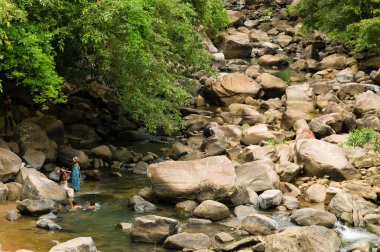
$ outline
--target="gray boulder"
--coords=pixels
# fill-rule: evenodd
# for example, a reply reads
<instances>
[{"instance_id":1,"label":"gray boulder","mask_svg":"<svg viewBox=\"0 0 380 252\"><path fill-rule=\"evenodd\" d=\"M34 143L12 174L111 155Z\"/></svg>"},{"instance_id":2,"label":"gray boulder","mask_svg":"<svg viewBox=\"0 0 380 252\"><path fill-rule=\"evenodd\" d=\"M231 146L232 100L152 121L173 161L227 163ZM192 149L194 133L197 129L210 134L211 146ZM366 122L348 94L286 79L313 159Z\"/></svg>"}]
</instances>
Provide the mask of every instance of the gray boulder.
<instances>
[{"instance_id":1,"label":"gray boulder","mask_svg":"<svg viewBox=\"0 0 380 252\"><path fill-rule=\"evenodd\" d=\"M128 202L128 207L134 211L138 213L148 212L152 212L157 210L157 207L153 204L147 201L140 196L139 195L135 195L131 197Z\"/></svg>"},{"instance_id":2,"label":"gray boulder","mask_svg":"<svg viewBox=\"0 0 380 252\"><path fill-rule=\"evenodd\" d=\"M306 227L290 227L286 228L281 232L271 235L265 237L264 240L266 244L265 252L281 252L285 251L300 252L334 252L339 250L341 243L340 239L337 233L333 230L320 226L308 226Z\"/></svg>"},{"instance_id":3,"label":"gray boulder","mask_svg":"<svg viewBox=\"0 0 380 252\"><path fill-rule=\"evenodd\" d=\"M308 176L317 176L322 177L326 175L333 179L351 179L358 178L360 175L355 169L349 162L343 150L337 145L331 144L324 141L313 139L304 139L296 141L295 150L296 160L298 164L304 167L305 175Z\"/></svg>"},{"instance_id":4,"label":"gray boulder","mask_svg":"<svg viewBox=\"0 0 380 252\"><path fill-rule=\"evenodd\" d=\"M316 225L323 226L328 228L332 228L337 220L336 216L335 215L325 211L319 210L312 208L304 208L300 209L294 210L291 216L291 220L299 225L304 226L309 226Z\"/></svg>"},{"instance_id":5,"label":"gray boulder","mask_svg":"<svg viewBox=\"0 0 380 252\"><path fill-rule=\"evenodd\" d=\"M31 199L35 200L42 199L50 199L56 201L62 201L67 198L65 190L61 186L54 182L46 178L37 177L31 175L26 178L22 190L22 199Z\"/></svg>"},{"instance_id":6,"label":"gray boulder","mask_svg":"<svg viewBox=\"0 0 380 252\"><path fill-rule=\"evenodd\" d=\"M22 201L17 205L17 208L21 214L31 214L31 215L48 213L49 212L55 209L55 202L52 200L47 199L33 200L30 199L26 199Z\"/></svg>"},{"instance_id":7,"label":"gray boulder","mask_svg":"<svg viewBox=\"0 0 380 252\"><path fill-rule=\"evenodd\" d=\"M242 222L242 229L254 235L268 235L273 234L277 227L278 226L276 221L266 216L259 214L254 214L244 218Z\"/></svg>"},{"instance_id":8,"label":"gray boulder","mask_svg":"<svg viewBox=\"0 0 380 252\"><path fill-rule=\"evenodd\" d=\"M0 148L0 181L2 182L6 182L16 175L20 169L22 161L16 154L9 150L4 148Z\"/></svg>"},{"instance_id":9,"label":"gray boulder","mask_svg":"<svg viewBox=\"0 0 380 252\"><path fill-rule=\"evenodd\" d=\"M65 242L59 244L50 249L49 252L96 252L98 251L91 237L77 237L79 238L72 239Z\"/></svg>"},{"instance_id":10,"label":"gray boulder","mask_svg":"<svg viewBox=\"0 0 380 252\"><path fill-rule=\"evenodd\" d=\"M282 192L279 190L273 189L275 190L267 190L260 194L258 200L259 198L259 204L260 208L265 209L266 209L278 206L281 204L282 200Z\"/></svg>"},{"instance_id":11,"label":"gray boulder","mask_svg":"<svg viewBox=\"0 0 380 252\"><path fill-rule=\"evenodd\" d=\"M199 160L185 161L167 161L149 165L148 170L148 177L157 196L166 199L176 199L174 200L203 198L210 199L218 199L227 198L234 192L235 172L234 163L225 156L217 156L213 157L210 157Z\"/></svg>"},{"instance_id":12,"label":"gray boulder","mask_svg":"<svg viewBox=\"0 0 380 252\"><path fill-rule=\"evenodd\" d=\"M175 234L171 236L168 237L165 241L163 245L163 247L171 249L181 250L184 249L190 249L194 250L203 249L209 248L211 245L211 241L209 237L205 234L201 233L188 233L184 232L184 233Z\"/></svg>"},{"instance_id":13,"label":"gray boulder","mask_svg":"<svg viewBox=\"0 0 380 252\"><path fill-rule=\"evenodd\" d=\"M137 217L133 220L130 235L132 240L141 242L154 243L163 243L168 236L172 235L177 233L179 228L179 224L178 220L173 219L154 215L149 215L145 216Z\"/></svg>"},{"instance_id":14,"label":"gray boulder","mask_svg":"<svg viewBox=\"0 0 380 252\"><path fill-rule=\"evenodd\" d=\"M227 218L231 215L230 214L228 207L221 203L216 201L211 200L208 200L204 201L198 206L194 209L193 214L194 216L202 218L209 219L215 221Z\"/></svg>"},{"instance_id":15,"label":"gray boulder","mask_svg":"<svg viewBox=\"0 0 380 252\"><path fill-rule=\"evenodd\" d=\"M44 229L56 231L62 230L62 227L50 219L38 219L36 223L36 227L38 227Z\"/></svg>"}]
</instances>

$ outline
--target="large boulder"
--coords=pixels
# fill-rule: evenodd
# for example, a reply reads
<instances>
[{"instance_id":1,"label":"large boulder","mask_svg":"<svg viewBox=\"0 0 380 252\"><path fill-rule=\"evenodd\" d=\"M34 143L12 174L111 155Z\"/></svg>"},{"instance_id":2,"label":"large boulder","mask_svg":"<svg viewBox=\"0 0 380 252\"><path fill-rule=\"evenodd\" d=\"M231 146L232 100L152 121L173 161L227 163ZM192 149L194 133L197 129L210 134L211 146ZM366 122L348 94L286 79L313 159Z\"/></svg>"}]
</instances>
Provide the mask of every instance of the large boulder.
<instances>
[{"instance_id":1,"label":"large boulder","mask_svg":"<svg viewBox=\"0 0 380 252\"><path fill-rule=\"evenodd\" d=\"M319 70L331 68L332 69L341 70L346 68L348 62L348 58L347 55L341 54L332 54L322 59L322 60L319 65Z\"/></svg>"},{"instance_id":2,"label":"large boulder","mask_svg":"<svg viewBox=\"0 0 380 252\"><path fill-rule=\"evenodd\" d=\"M264 98L270 99L269 98L281 97L285 93L287 86L285 82L279 78L267 73L263 73L256 79L259 84L263 87L264 94Z\"/></svg>"},{"instance_id":3,"label":"large boulder","mask_svg":"<svg viewBox=\"0 0 380 252\"><path fill-rule=\"evenodd\" d=\"M101 141L101 139L94 129L87 125L83 124L80 124L76 123L78 124L73 124L65 127L65 137L69 142L73 148L84 149L91 149L97 146Z\"/></svg>"},{"instance_id":4,"label":"large boulder","mask_svg":"<svg viewBox=\"0 0 380 252\"><path fill-rule=\"evenodd\" d=\"M257 145L261 144L261 143L269 140L273 140L277 142L285 140L287 136L286 136L285 132L281 131L279 131L269 130L267 126L264 124L258 124L256 125L248 128L243 131L243 138L241 139L241 143L245 145Z\"/></svg>"},{"instance_id":5,"label":"large boulder","mask_svg":"<svg viewBox=\"0 0 380 252\"><path fill-rule=\"evenodd\" d=\"M22 199L32 199L36 200L41 199L49 199L57 201L62 201L67 198L65 190L61 186L54 182L46 178L39 177L31 175L25 179L22 190Z\"/></svg>"},{"instance_id":6,"label":"large boulder","mask_svg":"<svg viewBox=\"0 0 380 252\"><path fill-rule=\"evenodd\" d=\"M234 192L234 185L236 176L235 172L234 163L225 156L215 156L199 160L185 161L168 161L160 163L152 164L148 167L148 177L152 184L154 190L158 197L177 200L184 199L194 199L198 198L215 199L220 199L228 197Z\"/></svg>"},{"instance_id":7,"label":"large boulder","mask_svg":"<svg viewBox=\"0 0 380 252\"><path fill-rule=\"evenodd\" d=\"M194 250L203 249L209 248L211 245L211 241L209 237L205 234L201 233L188 233L184 232L184 233L175 234L171 236L168 237L165 241L163 245L166 248L178 250L186 249L190 249Z\"/></svg>"},{"instance_id":8,"label":"large boulder","mask_svg":"<svg viewBox=\"0 0 380 252\"><path fill-rule=\"evenodd\" d=\"M242 220L242 229L254 235L266 235L273 234L275 230L276 230L278 226L276 221L266 216L259 214L253 214L246 217Z\"/></svg>"},{"instance_id":9,"label":"large boulder","mask_svg":"<svg viewBox=\"0 0 380 252\"><path fill-rule=\"evenodd\" d=\"M304 197L306 201L313 203L317 203L324 202L326 197L326 188L324 185L316 183L316 184L311 185L305 192L305 196Z\"/></svg>"},{"instance_id":10,"label":"large boulder","mask_svg":"<svg viewBox=\"0 0 380 252\"><path fill-rule=\"evenodd\" d=\"M316 225L323 226L328 228L332 228L337 220L337 219L335 215L324 211L312 208L304 208L300 209L294 210L291 216L291 220L299 225L304 226L309 226Z\"/></svg>"},{"instance_id":11,"label":"large boulder","mask_svg":"<svg viewBox=\"0 0 380 252\"><path fill-rule=\"evenodd\" d=\"M44 178L46 178L46 176L42 173L38 171L34 168L27 168L23 166L19 171L15 179L15 182L17 182L21 184L24 184L25 181L28 176L34 176Z\"/></svg>"},{"instance_id":12,"label":"large boulder","mask_svg":"<svg viewBox=\"0 0 380 252\"><path fill-rule=\"evenodd\" d=\"M148 212L152 212L157 210L157 207L153 204L148 201L147 201L140 196L138 195L133 195L128 201L128 207L138 213Z\"/></svg>"},{"instance_id":13,"label":"large boulder","mask_svg":"<svg viewBox=\"0 0 380 252\"><path fill-rule=\"evenodd\" d=\"M90 167L90 160L84 151L78 150L73 148L69 146L61 146L61 147L58 151L57 165L60 165L66 167L70 167L72 166L72 162L74 157L78 157L81 169L86 169Z\"/></svg>"},{"instance_id":14,"label":"large boulder","mask_svg":"<svg viewBox=\"0 0 380 252\"><path fill-rule=\"evenodd\" d=\"M163 243L168 236L172 235L177 233L179 228L179 222L174 219L164 217L152 215L148 215L146 216L136 217L132 223L131 231L130 235L133 241L137 241L151 243Z\"/></svg>"},{"instance_id":15,"label":"large boulder","mask_svg":"<svg viewBox=\"0 0 380 252\"><path fill-rule=\"evenodd\" d=\"M309 113L314 111L314 96L311 87L307 84L299 84L301 85L296 85L288 86L286 90L286 98L287 96L286 102L287 110L291 110L291 109L304 112Z\"/></svg>"},{"instance_id":16,"label":"large boulder","mask_svg":"<svg viewBox=\"0 0 380 252\"><path fill-rule=\"evenodd\" d=\"M46 133L38 125L24 119L24 121L18 124L14 133L14 137L21 149L21 152L24 153L29 149L33 149L42 152L46 155L46 161L55 161L57 156L57 145L55 141L49 139Z\"/></svg>"},{"instance_id":17,"label":"large boulder","mask_svg":"<svg viewBox=\"0 0 380 252\"><path fill-rule=\"evenodd\" d=\"M46 159L46 157L45 153L42 152L34 149L28 148L25 152L23 156L23 158L29 165L38 170L42 167Z\"/></svg>"},{"instance_id":18,"label":"large boulder","mask_svg":"<svg viewBox=\"0 0 380 252\"><path fill-rule=\"evenodd\" d=\"M359 114L363 114L367 112L376 111L378 111L380 108L380 96L376 94L371 91L368 91L356 97L355 112Z\"/></svg>"},{"instance_id":19,"label":"large boulder","mask_svg":"<svg viewBox=\"0 0 380 252\"><path fill-rule=\"evenodd\" d=\"M50 249L49 252L96 252L98 251L91 237L77 237L79 238L72 239L65 242L59 244Z\"/></svg>"},{"instance_id":20,"label":"large boulder","mask_svg":"<svg viewBox=\"0 0 380 252\"><path fill-rule=\"evenodd\" d=\"M52 200L45 199L37 200L25 199L18 204L17 207L20 213L25 214L29 214L33 215L38 214L42 214L47 213L55 209L55 202Z\"/></svg>"},{"instance_id":21,"label":"large boulder","mask_svg":"<svg viewBox=\"0 0 380 252\"><path fill-rule=\"evenodd\" d=\"M330 202L328 206L329 212L333 213L336 217L344 222L354 226L363 227L365 226L364 217L370 214L374 214L377 207L374 203L367 201L358 195L341 192L335 195Z\"/></svg>"},{"instance_id":22,"label":"large boulder","mask_svg":"<svg viewBox=\"0 0 380 252\"><path fill-rule=\"evenodd\" d=\"M111 161L112 159L112 152L110 148L106 145L101 145L96 147L92 149L91 150L91 156L103 159L107 161Z\"/></svg>"},{"instance_id":23,"label":"large boulder","mask_svg":"<svg viewBox=\"0 0 380 252\"><path fill-rule=\"evenodd\" d=\"M223 105L229 105L233 103L243 103L247 97L257 97L261 90L261 86L255 81L243 73L236 72L234 73L221 75L217 78L211 78L206 81L205 88L202 95L206 98L210 104Z\"/></svg>"},{"instance_id":24,"label":"large boulder","mask_svg":"<svg viewBox=\"0 0 380 252\"><path fill-rule=\"evenodd\" d=\"M231 31L231 32L227 34L224 38L223 49L222 49L226 59L243 58L250 58L251 56L252 46L250 43L249 36L248 34L235 31Z\"/></svg>"},{"instance_id":25,"label":"large boulder","mask_svg":"<svg viewBox=\"0 0 380 252\"><path fill-rule=\"evenodd\" d=\"M11 179L17 174L21 167L22 161L16 154L9 150L4 148L0 148L0 181L2 182L6 182Z\"/></svg>"},{"instance_id":26,"label":"large boulder","mask_svg":"<svg viewBox=\"0 0 380 252\"><path fill-rule=\"evenodd\" d=\"M58 146L62 144L64 141L64 125L62 121L57 119L55 116L47 115L43 115L45 116L35 118L35 120L33 120L34 123L41 127L41 128L51 140L55 141Z\"/></svg>"},{"instance_id":27,"label":"large boulder","mask_svg":"<svg viewBox=\"0 0 380 252\"><path fill-rule=\"evenodd\" d=\"M211 200L208 200L204 201L198 206L194 209L193 214L194 216L202 218L209 219L215 221L227 218L231 215L230 214L228 207L221 203L216 201Z\"/></svg>"},{"instance_id":28,"label":"large boulder","mask_svg":"<svg viewBox=\"0 0 380 252\"><path fill-rule=\"evenodd\" d=\"M285 66L289 63L286 60L286 59L285 55L279 54L273 55L267 54L260 57L258 63L262 66L268 66L266 67L275 66Z\"/></svg>"},{"instance_id":29,"label":"large boulder","mask_svg":"<svg viewBox=\"0 0 380 252\"><path fill-rule=\"evenodd\" d=\"M56 223L52 220L47 218L39 218L36 223L36 227L49 230L56 231L62 230L62 227Z\"/></svg>"},{"instance_id":30,"label":"large boulder","mask_svg":"<svg viewBox=\"0 0 380 252\"><path fill-rule=\"evenodd\" d=\"M344 119L341 113L332 113L330 114L322 115L314 119L308 124L310 128L310 130L314 133L317 138L321 138L337 133L341 132L343 125L343 119Z\"/></svg>"},{"instance_id":31,"label":"large boulder","mask_svg":"<svg viewBox=\"0 0 380 252\"><path fill-rule=\"evenodd\" d=\"M274 170L274 165L272 161L268 160L260 160L251 162L242 165L236 169L236 181L235 183L237 188L248 188L256 192L260 192L271 189L275 189L279 188L280 183L280 179L277 174Z\"/></svg>"},{"instance_id":32,"label":"large boulder","mask_svg":"<svg viewBox=\"0 0 380 252\"><path fill-rule=\"evenodd\" d=\"M331 144L324 141L313 139L304 139L296 141L295 149L296 159L297 163L304 167L305 175L310 176L317 176L322 177L327 175L334 179L349 179L358 178L359 174L352 165L348 161L344 151L337 145Z\"/></svg>"},{"instance_id":33,"label":"large boulder","mask_svg":"<svg viewBox=\"0 0 380 252\"><path fill-rule=\"evenodd\" d=\"M309 226L305 227L291 227L285 228L282 232L267 236L264 239L266 243L266 252L281 252L285 251L300 252L334 252L339 250L341 243L340 239L337 233L333 230L320 226Z\"/></svg>"}]
</instances>

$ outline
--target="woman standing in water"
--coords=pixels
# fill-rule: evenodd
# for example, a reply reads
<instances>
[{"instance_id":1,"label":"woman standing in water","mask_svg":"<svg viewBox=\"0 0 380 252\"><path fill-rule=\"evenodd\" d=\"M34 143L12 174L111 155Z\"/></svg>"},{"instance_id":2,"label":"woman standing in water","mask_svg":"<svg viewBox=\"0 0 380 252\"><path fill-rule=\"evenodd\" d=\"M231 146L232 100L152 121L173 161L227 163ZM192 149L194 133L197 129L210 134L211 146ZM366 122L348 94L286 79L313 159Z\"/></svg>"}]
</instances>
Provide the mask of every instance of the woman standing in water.
<instances>
[{"instance_id":1,"label":"woman standing in water","mask_svg":"<svg viewBox=\"0 0 380 252\"><path fill-rule=\"evenodd\" d=\"M72 182L72 188L76 191L80 191L80 183L81 177L80 170L79 161L78 157L74 157L73 160L72 172L71 176Z\"/></svg>"}]
</instances>

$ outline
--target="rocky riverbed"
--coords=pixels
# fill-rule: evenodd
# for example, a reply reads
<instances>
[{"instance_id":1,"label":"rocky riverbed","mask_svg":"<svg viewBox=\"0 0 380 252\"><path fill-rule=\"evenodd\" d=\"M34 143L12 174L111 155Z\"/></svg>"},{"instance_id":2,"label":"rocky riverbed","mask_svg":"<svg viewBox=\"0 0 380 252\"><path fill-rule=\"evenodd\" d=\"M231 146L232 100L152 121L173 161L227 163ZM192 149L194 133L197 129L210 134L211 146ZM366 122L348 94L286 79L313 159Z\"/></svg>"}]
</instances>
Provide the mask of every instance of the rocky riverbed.
<instances>
[{"instance_id":1,"label":"rocky riverbed","mask_svg":"<svg viewBox=\"0 0 380 252\"><path fill-rule=\"evenodd\" d=\"M363 126L380 131L380 58L351 53L341 44L320 33L304 34L301 29L302 23L285 7L292 2L278 0L260 4L241 1L227 1L226 7L231 18L231 26L220 41L213 43L207 38L204 44L212 56L214 65L220 73L215 77L203 76L201 72L195 76L199 88L192 107L181 109L187 127L177 138L157 137L151 140L170 143L159 151L139 153L119 144L126 140L145 140L149 137L125 116L121 116L110 92L104 84L91 80L81 90L67 84L67 91L70 95L68 104L45 112L31 111L26 108L27 99L13 94L16 104L13 110L16 126L12 135L5 135L0 145L0 200L11 206L2 212L8 223L18 222L27 216L39 216L52 212L65 215L67 200L64 190L57 184L57 167L69 167L73 156L79 157L83 175L89 183L100 184L114 176L116 182L122 177L147 177L150 187L134 185L135 191L123 194L114 193L122 203L118 211L127 211L134 216L123 221L113 219L126 233L131 247L152 250L152 246L170 250L203 251L336 251L343 248L353 251L367 251L380 245L380 210L379 205L380 183L380 155L369 146L351 147L346 145L349 131ZM101 244L100 238L79 237L72 234L49 251L65 251L80 247L87 251L97 251L95 243ZM52 234L65 232L65 220L58 222L48 216L35 220L38 228L51 230ZM29 167L22 166L24 160Z\"/></svg>"}]
</instances>

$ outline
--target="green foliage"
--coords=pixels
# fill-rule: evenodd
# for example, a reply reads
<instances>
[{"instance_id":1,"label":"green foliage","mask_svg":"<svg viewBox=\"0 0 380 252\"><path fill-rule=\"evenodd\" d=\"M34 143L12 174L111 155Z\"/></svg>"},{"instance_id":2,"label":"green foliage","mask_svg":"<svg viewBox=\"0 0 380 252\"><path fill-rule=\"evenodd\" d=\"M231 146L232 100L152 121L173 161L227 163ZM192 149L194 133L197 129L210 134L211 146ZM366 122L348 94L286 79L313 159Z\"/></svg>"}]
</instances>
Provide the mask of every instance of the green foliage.
<instances>
[{"instance_id":1,"label":"green foliage","mask_svg":"<svg viewBox=\"0 0 380 252\"><path fill-rule=\"evenodd\" d=\"M380 152L380 133L372 129L368 128L359 128L361 129L356 129L350 132L348 140L346 144L349 146L358 147L364 147L364 145L369 144L373 144L373 147L376 152Z\"/></svg>"},{"instance_id":2,"label":"green foliage","mask_svg":"<svg viewBox=\"0 0 380 252\"><path fill-rule=\"evenodd\" d=\"M9 0L0 0L0 6L7 10L0 15L1 26L6 28L4 32L0 33L1 43L0 73L4 73L6 77L31 88L32 92L38 94L34 100L38 102L53 101L63 101L60 91L63 80L59 75L71 82L80 83L87 75L104 80L115 92L123 107L127 111L137 120L143 120L150 131L156 131L159 127L170 131L177 129L182 125L171 122L180 120L179 107L185 105L189 99L192 86L190 80L192 73L201 69L211 72L210 59L203 47L201 33L205 32L211 36L215 36L228 25L229 21L221 0L101 0L97 1L81 0L76 1L62 0L20 0L15 4Z\"/></svg>"},{"instance_id":3,"label":"green foliage","mask_svg":"<svg viewBox=\"0 0 380 252\"><path fill-rule=\"evenodd\" d=\"M243 130L244 129L247 129L251 126L249 124L245 123L242 125Z\"/></svg>"},{"instance_id":4,"label":"green foliage","mask_svg":"<svg viewBox=\"0 0 380 252\"><path fill-rule=\"evenodd\" d=\"M281 144L285 144L286 142L286 140L283 140L279 141L273 138L271 138L266 141L267 145L270 145L275 146Z\"/></svg>"},{"instance_id":5,"label":"green foliage","mask_svg":"<svg viewBox=\"0 0 380 252\"><path fill-rule=\"evenodd\" d=\"M376 54L380 53L380 37L377 35L380 34L380 0L350 0L346 1L340 0L336 1L328 0L300 0L298 4L293 6L293 11L296 11L298 15L302 17L305 25L309 29L317 29L327 33L330 37L341 40L349 46L353 48L356 52L365 51L372 54Z\"/></svg>"}]
</instances>

